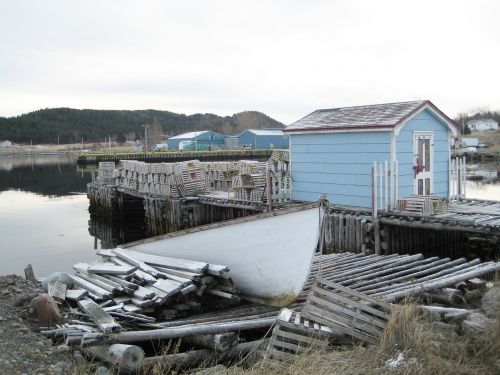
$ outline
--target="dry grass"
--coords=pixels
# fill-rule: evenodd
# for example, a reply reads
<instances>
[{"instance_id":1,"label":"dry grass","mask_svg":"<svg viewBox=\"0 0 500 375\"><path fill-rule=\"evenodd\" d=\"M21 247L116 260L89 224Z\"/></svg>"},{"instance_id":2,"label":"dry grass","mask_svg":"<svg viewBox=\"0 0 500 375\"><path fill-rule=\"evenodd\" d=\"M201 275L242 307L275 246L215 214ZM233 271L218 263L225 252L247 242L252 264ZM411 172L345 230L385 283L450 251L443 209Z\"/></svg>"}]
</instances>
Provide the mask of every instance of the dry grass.
<instances>
[{"instance_id":1,"label":"dry grass","mask_svg":"<svg viewBox=\"0 0 500 375\"><path fill-rule=\"evenodd\" d=\"M320 351L311 351L298 357L291 363L284 364L269 360L263 360L246 369L233 366L224 374L234 375L286 374L290 375L307 374L321 375L332 374L384 374L388 373L397 375L426 374L500 374L500 364L498 360L500 352L500 330L498 326L486 335L468 339L457 334L443 331L435 327L411 304L396 305L378 346L353 346L349 348ZM390 360L395 359L400 354L404 359L400 365L392 368L387 365Z\"/></svg>"},{"instance_id":2,"label":"dry grass","mask_svg":"<svg viewBox=\"0 0 500 375\"><path fill-rule=\"evenodd\" d=\"M491 375L500 373L500 329L497 318L497 326L486 334L476 337L468 338L439 329L411 303L394 306L385 330L378 345L367 346L355 345L348 347L338 347L320 351L310 350L288 363L279 362L274 360L242 360L227 368L208 369L212 364L200 365L198 370L205 370L202 374L219 375L295 375L304 374L319 375L342 374L380 374L411 375L416 374ZM181 369L171 367L164 363L160 363L149 369L145 373L155 375L184 373ZM159 354L171 354L179 352L178 341L168 343ZM96 364L73 368L75 374L85 374L94 372ZM392 368L387 364L400 355L404 358L398 366Z\"/></svg>"}]
</instances>

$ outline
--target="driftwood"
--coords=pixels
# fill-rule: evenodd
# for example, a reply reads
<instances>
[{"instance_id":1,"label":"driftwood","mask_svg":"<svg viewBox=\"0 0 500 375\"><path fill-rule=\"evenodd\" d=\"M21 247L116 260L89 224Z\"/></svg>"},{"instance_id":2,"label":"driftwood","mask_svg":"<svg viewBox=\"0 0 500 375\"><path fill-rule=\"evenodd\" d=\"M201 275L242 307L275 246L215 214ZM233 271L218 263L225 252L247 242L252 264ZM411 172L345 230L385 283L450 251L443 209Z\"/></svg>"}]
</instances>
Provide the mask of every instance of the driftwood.
<instances>
[{"instance_id":1,"label":"driftwood","mask_svg":"<svg viewBox=\"0 0 500 375\"><path fill-rule=\"evenodd\" d=\"M209 349L221 352L227 351L230 348L237 344L239 340L239 335L233 331L228 333L216 334L201 335L195 336L190 336L183 338L183 343L197 347L200 347L205 349Z\"/></svg>"},{"instance_id":2,"label":"driftwood","mask_svg":"<svg viewBox=\"0 0 500 375\"><path fill-rule=\"evenodd\" d=\"M144 360L144 350L138 346L133 345L115 344L108 346L96 346L82 349L84 353L92 358L100 360L116 367L118 372L131 372L136 371Z\"/></svg>"},{"instance_id":3,"label":"driftwood","mask_svg":"<svg viewBox=\"0 0 500 375\"><path fill-rule=\"evenodd\" d=\"M111 343L131 343L156 340L193 336L207 334L215 334L270 327L275 321L274 317L270 318L264 318L245 321L221 323L209 323L166 328L144 331L132 331L109 334L107 337Z\"/></svg>"},{"instance_id":4,"label":"driftwood","mask_svg":"<svg viewBox=\"0 0 500 375\"><path fill-rule=\"evenodd\" d=\"M451 288L442 288L444 289L435 290L425 293L424 296L426 298L430 301L436 303L441 303L454 306L459 305L463 305L465 300L463 294L460 290Z\"/></svg>"},{"instance_id":5,"label":"driftwood","mask_svg":"<svg viewBox=\"0 0 500 375\"><path fill-rule=\"evenodd\" d=\"M25 276L26 280L30 281L34 283L37 281L31 264L29 264L24 268Z\"/></svg>"},{"instance_id":6,"label":"driftwood","mask_svg":"<svg viewBox=\"0 0 500 375\"><path fill-rule=\"evenodd\" d=\"M206 349L190 351L188 352L151 357L146 357L142 363L141 369L145 371L156 366L163 369L187 369L195 367L201 363L209 365L223 362L234 361L252 353L257 353L267 345L268 340L258 340L239 344L226 351L221 353Z\"/></svg>"}]
</instances>

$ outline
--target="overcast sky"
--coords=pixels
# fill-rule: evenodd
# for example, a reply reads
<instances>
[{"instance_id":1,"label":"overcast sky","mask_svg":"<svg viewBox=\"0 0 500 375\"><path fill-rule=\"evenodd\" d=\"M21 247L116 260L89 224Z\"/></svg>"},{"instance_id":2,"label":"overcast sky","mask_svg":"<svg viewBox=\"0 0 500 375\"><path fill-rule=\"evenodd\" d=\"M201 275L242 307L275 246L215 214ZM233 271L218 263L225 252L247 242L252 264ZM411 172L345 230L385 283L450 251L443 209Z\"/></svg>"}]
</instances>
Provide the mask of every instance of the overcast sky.
<instances>
[{"instance_id":1,"label":"overcast sky","mask_svg":"<svg viewBox=\"0 0 500 375\"><path fill-rule=\"evenodd\" d=\"M316 109L419 99L430 99L450 116L479 107L500 109L500 0L368 1L335 0L327 1L154 1L98 0L92 1L0 0L0 116L12 116L46 107L64 107L106 109L157 109L189 114L205 112L227 115L246 110L258 110L288 124Z\"/></svg>"}]
</instances>

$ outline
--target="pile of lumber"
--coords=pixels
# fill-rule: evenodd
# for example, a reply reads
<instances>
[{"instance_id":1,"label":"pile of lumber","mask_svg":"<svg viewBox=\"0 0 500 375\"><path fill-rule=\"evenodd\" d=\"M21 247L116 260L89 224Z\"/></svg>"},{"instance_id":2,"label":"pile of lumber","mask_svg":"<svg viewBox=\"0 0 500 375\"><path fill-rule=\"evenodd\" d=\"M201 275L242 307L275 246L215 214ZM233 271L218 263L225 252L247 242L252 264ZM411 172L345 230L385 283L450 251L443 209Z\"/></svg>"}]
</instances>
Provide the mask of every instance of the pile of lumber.
<instances>
[{"instance_id":1,"label":"pile of lumber","mask_svg":"<svg viewBox=\"0 0 500 375\"><path fill-rule=\"evenodd\" d=\"M102 257L102 261L94 264L78 263L73 266L76 272L71 277L74 283L74 289L68 289L64 283L58 282L49 285L49 294L57 302L67 301L77 305L78 310L73 310L72 314L91 322L90 332L108 333L122 330L122 326L158 328L157 320L165 321L184 316L190 313L202 310L204 302L213 303L214 299L239 303L239 293L233 285L227 266L182 259L165 257L116 248L111 250L99 250L98 254ZM81 325L86 323L80 323L77 330L81 330Z\"/></svg>"}]
</instances>

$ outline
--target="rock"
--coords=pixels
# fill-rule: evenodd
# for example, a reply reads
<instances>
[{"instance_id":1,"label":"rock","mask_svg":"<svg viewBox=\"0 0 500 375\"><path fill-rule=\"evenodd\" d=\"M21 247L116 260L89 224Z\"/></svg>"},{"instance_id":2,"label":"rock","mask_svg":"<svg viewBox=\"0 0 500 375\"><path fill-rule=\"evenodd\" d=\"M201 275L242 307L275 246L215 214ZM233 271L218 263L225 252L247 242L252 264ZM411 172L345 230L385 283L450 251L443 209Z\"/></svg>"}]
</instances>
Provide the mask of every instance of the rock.
<instances>
[{"instance_id":1,"label":"rock","mask_svg":"<svg viewBox=\"0 0 500 375\"><path fill-rule=\"evenodd\" d=\"M110 370L106 367L104 366L99 366L96 370L95 375L111 375L111 374Z\"/></svg>"},{"instance_id":2,"label":"rock","mask_svg":"<svg viewBox=\"0 0 500 375\"><path fill-rule=\"evenodd\" d=\"M56 349L57 352L68 352L70 351L70 347L68 345L62 344L56 347Z\"/></svg>"},{"instance_id":3,"label":"rock","mask_svg":"<svg viewBox=\"0 0 500 375\"><path fill-rule=\"evenodd\" d=\"M65 370L69 370L71 366L71 364L63 361L61 362L56 363L54 367L55 369L54 371L56 375L60 375L64 374Z\"/></svg>"},{"instance_id":4,"label":"rock","mask_svg":"<svg viewBox=\"0 0 500 375\"><path fill-rule=\"evenodd\" d=\"M456 333L457 327L455 324L450 324L442 322L436 322L432 324L432 326L442 331L450 333Z\"/></svg>"},{"instance_id":5,"label":"rock","mask_svg":"<svg viewBox=\"0 0 500 375\"><path fill-rule=\"evenodd\" d=\"M47 325L51 325L60 320L61 316L57 305L53 299L47 294L42 294L32 299L30 304L34 311L40 323Z\"/></svg>"},{"instance_id":6,"label":"rock","mask_svg":"<svg viewBox=\"0 0 500 375\"><path fill-rule=\"evenodd\" d=\"M481 308L484 313L489 317L494 318L500 316L500 287L494 287L484 294L481 303Z\"/></svg>"},{"instance_id":7,"label":"rock","mask_svg":"<svg viewBox=\"0 0 500 375\"><path fill-rule=\"evenodd\" d=\"M465 295L465 300L468 304L469 306L478 307L479 307L481 299L483 295L482 291L478 289L474 289L470 291L468 291Z\"/></svg>"},{"instance_id":8,"label":"rock","mask_svg":"<svg viewBox=\"0 0 500 375\"><path fill-rule=\"evenodd\" d=\"M21 306L26 305L35 297L40 293L22 293L17 296L16 299L15 305L17 306Z\"/></svg>"},{"instance_id":9,"label":"rock","mask_svg":"<svg viewBox=\"0 0 500 375\"><path fill-rule=\"evenodd\" d=\"M73 354L73 358L76 363L79 364L83 364L87 362L80 352L76 350Z\"/></svg>"},{"instance_id":10,"label":"rock","mask_svg":"<svg viewBox=\"0 0 500 375\"><path fill-rule=\"evenodd\" d=\"M72 279L68 273L62 272L57 272L50 275L42 281L41 286L43 291L46 292L48 291L48 285L53 282L57 281L66 284L67 288L70 289L73 287L74 283L73 279Z\"/></svg>"},{"instance_id":11,"label":"rock","mask_svg":"<svg viewBox=\"0 0 500 375\"><path fill-rule=\"evenodd\" d=\"M462 326L462 331L463 335L474 337L485 333L495 327L496 321L488 318L484 315L480 313L473 313L468 316L466 320L463 321Z\"/></svg>"}]
</instances>

